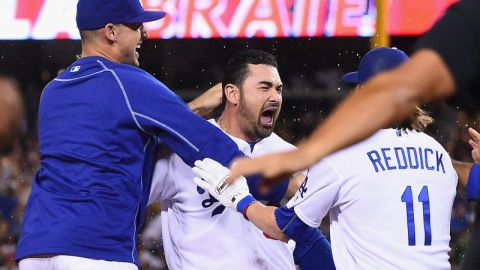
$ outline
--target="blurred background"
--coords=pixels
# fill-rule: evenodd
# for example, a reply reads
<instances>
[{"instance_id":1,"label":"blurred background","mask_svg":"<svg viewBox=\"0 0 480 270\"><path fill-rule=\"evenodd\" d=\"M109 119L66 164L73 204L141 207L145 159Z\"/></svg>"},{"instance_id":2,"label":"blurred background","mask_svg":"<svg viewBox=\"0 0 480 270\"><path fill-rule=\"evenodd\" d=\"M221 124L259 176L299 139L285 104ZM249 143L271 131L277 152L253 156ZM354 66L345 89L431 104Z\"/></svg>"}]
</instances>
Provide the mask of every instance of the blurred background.
<instances>
[{"instance_id":1,"label":"blurred background","mask_svg":"<svg viewBox=\"0 0 480 270\"><path fill-rule=\"evenodd\" d=\"M344 84L339 80L343 73L355 70L361 57L374 46L394 46L409 54L413 52L416 39L425 32L454 0L242 0L141 0L145 9L157 9L169 13L165 19L146 25L150 39L142 44L140 51L141 67L171 88L187 102L221 80L227 59L234 53L248 49L259 49L267 51L278 57L280 75L285 86L282 112L275 131L290 143L297 143L306 137L351 90L352 86ZM18 269L14 260L16 245L21 227L22 214L30 190L31 180L39 164L36 124L38 104L43 87L74 60L80 52L79 34L75 22L76 0L0 0L0 81L5 81L21 94L25 107L22 122L22 133L8 149L4 149L0 155L0 269ZM470 125L478 130L479 110L467 104L459 104L453 100L446 103L433 104L424 108L437 120L426 132L441 142L453 158L462 161L471 161L467 130ZM452 209L451 232L451 260L454 270L461 265L474 216L473 205L458 196ZM159 207L154 205L149 211L146 231L138 237L144 269L165 269L157 219ZM328 233L328 228L324 226L323 231Z\"/></svg>"}]
</instances>

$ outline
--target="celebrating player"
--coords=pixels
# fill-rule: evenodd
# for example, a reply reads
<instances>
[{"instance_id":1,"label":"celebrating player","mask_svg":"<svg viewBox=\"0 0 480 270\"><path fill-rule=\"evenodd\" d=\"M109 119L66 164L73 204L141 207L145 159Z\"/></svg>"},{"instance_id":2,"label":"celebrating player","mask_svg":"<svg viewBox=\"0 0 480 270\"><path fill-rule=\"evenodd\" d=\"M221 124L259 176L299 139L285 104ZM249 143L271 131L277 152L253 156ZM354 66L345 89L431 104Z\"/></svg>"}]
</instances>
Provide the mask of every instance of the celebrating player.
<instances>
[{"instance_id":1,"label":"celebrating player","mask_svg":"<svg viewBox=\"0 0 480 270\"><path fill-rule=\"evenodd\" d=\"M160 201L162 208L162 235L167 263L171 269L295 269L292 253L286 243L266 238L261 231L230 209L224 207L213 197L192 182L194 175L189 167L176 154L167 159L162 159L157 162L149 202ZM230 136L247 156L257 156L265 153L292 150L293 146L280 138L273 130L282 105L282 91L283 85L277 69L277 62L274 56L262 51L250 50L234 55L228 63L223 81L223 111L220 117L209 121ZM300 173L296 178L276 186L267 194L261 194L258 190L257 182L248 181L250 190L256 198L276 204L286 195L291 198L305 177ZM322 252L315 253L302 242L295 249L295 262L303 266L310 255L317 260L323 254L325 262L320 262L323 269L332 269L333 262L329 245L319 231L315 233L310 243L318 242L324 244Z\"/></svg>"},{"instance_id":2,"label":"celebrating player","mask_svg":"<svg viewBox=\"0 0 480 270\"><path fill-rule=\"evenodd\" d=\"M166 14L159 11L144 11L138 0L80 0L77 5L77 23L82 39L82 56L44 88L40 102L38 119L41 165L33 180L31 193L26 208L16 257L22 270L65 269L137 269L138 259L135 240L142 223L150 189L157 143L162 142L180 156L189 165L199 158L211 157L226 165L235 157L243 154L229 137L206 121L193 113L182 100L156 79L137 67L139 55L138 50L146 36L142 23L161 19Z\"/></svg>"},{"instance_id":3,"label":"celebrating player","mask_svg":"<svg viewBox=\"0 0 480 270\"><path fill-rule=\"evenodd\" d=\"M253 201L243 181L237 181L225 188L224 180L230 171L211 159L197 161L194 171L198 177L194 181L201 187L207 190L221 202L230 207L248 204L241 209L247 218L264 231L277 238L284 238L284 232L297 229L290 226L297 219L313 227L317 227L325 215L329 212L332 247L336 269L450 269L448 258L450 234L450 216L457 183L457 177L448 154L439 143L421 131L432 120L418 109L416 115L396 128L383 129L364 141L329 156L310 168L308 178L301 186L296 195L286 206L279 208L265 206L260 203ZM371 51L363 57L358 72L347 74L342 79L361 84L371 76L379 72L390 69L406 60L407 56L399 50L388 48L379 48Z\"/></svg>"}]
</instances>

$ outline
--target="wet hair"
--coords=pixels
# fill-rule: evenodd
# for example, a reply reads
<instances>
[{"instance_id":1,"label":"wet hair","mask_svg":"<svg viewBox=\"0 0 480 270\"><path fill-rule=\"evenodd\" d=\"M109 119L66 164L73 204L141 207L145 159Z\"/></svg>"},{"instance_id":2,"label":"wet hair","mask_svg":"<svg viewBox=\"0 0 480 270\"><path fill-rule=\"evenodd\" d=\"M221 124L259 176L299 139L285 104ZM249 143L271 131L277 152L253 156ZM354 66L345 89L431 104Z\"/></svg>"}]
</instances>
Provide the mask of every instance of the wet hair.
<instances>
[{"instance_id":1,"label":"wet hair","mask_svg":"<svg viewBox=\"0 0 480 270\"><path fill-rule=\"evenodd\" d=\"M236 86L241 89L242 85L249 74L249 69L248 64L258 65L259 64L263 64L271 66L278 68L277 60L275 56L267 52L259 50L246 50L238 53L232 56L228 62L225 70L225 74L222 81L222 108L224 108L226 103L226 96L224 91L227 84L232 84Z\"/></svg>"}]
</instances>

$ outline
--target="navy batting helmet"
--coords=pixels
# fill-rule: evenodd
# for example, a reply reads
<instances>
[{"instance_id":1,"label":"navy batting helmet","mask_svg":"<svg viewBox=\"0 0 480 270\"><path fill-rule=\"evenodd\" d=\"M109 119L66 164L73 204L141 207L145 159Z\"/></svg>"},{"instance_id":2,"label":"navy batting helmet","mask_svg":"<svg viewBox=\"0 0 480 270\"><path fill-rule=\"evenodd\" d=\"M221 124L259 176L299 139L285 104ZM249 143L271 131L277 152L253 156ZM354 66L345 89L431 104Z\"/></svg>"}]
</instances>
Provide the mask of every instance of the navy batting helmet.
<instances>
[{"instance_id":1,"label":"navy batting helmet","mask_svg":"<svg viewBox=\"0 0 480 270\"><path fill-rule=\"evenodd\" d=\"M371 50L363 56L360 62L358 71L348 73L342 76L342 81L352 83L361 84L365 82L373 76L378 73L386 71L394 68L410 58L402 51L398 49L394 48L384 47L379 47Z\"/></svg>"}]
</instances>

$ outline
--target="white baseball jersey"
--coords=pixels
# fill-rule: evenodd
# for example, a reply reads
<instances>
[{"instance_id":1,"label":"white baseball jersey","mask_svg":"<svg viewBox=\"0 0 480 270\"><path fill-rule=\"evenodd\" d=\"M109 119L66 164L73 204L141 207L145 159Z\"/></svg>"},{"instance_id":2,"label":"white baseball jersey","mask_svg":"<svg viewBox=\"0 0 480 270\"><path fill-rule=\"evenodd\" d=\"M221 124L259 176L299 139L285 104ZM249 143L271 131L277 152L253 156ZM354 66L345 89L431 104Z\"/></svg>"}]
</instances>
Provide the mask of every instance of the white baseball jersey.
<instances>
[{"instance_id":1,"label":"white baseball jersey","mask_svg":"<svg viewBox=\"0 0 480 270\"><path fill-rule=\"evenodd\" d=\"M223 206L210 195L196 186L192 180L194 175L190 167L183 162L177 155L173 154L169 159L162 159L157 162L154 174L149 203L156 202L161 202L162 234L167 263L170 269L240 269L273 269L277 270L286 269L295 269L292 253L286 244L276 240L267 239L260 230L243 218L241 214ZM286 142L273 132L270 136L255 144L252 150L248 143L236 137L230 136L247 156L256 156L267 153L291 150L295 147ZM208 121L218 127L214 120Z\"/></svg>"},{"instance_id":2,"label":"white baseball jersey","mask_svg":"<svg viewBox=\"0 0 480 270\"><path fill-rule=\"evenodd\" d=\"M287 206L292 207L299 218L310 226L318 226L325 215L330 211L330 225L332 250L336 268L340 270L347 269L404 269L427 270L450 269L449 259L450 221L453 200L456 193L457 175L452 166L450 157L440 144L426 134L413 131L404 132L393 129L386 129L378 132L366 140L327 157L312 167L306 180L293 199L288 202Z\"/></svg>"}]
</instances>

